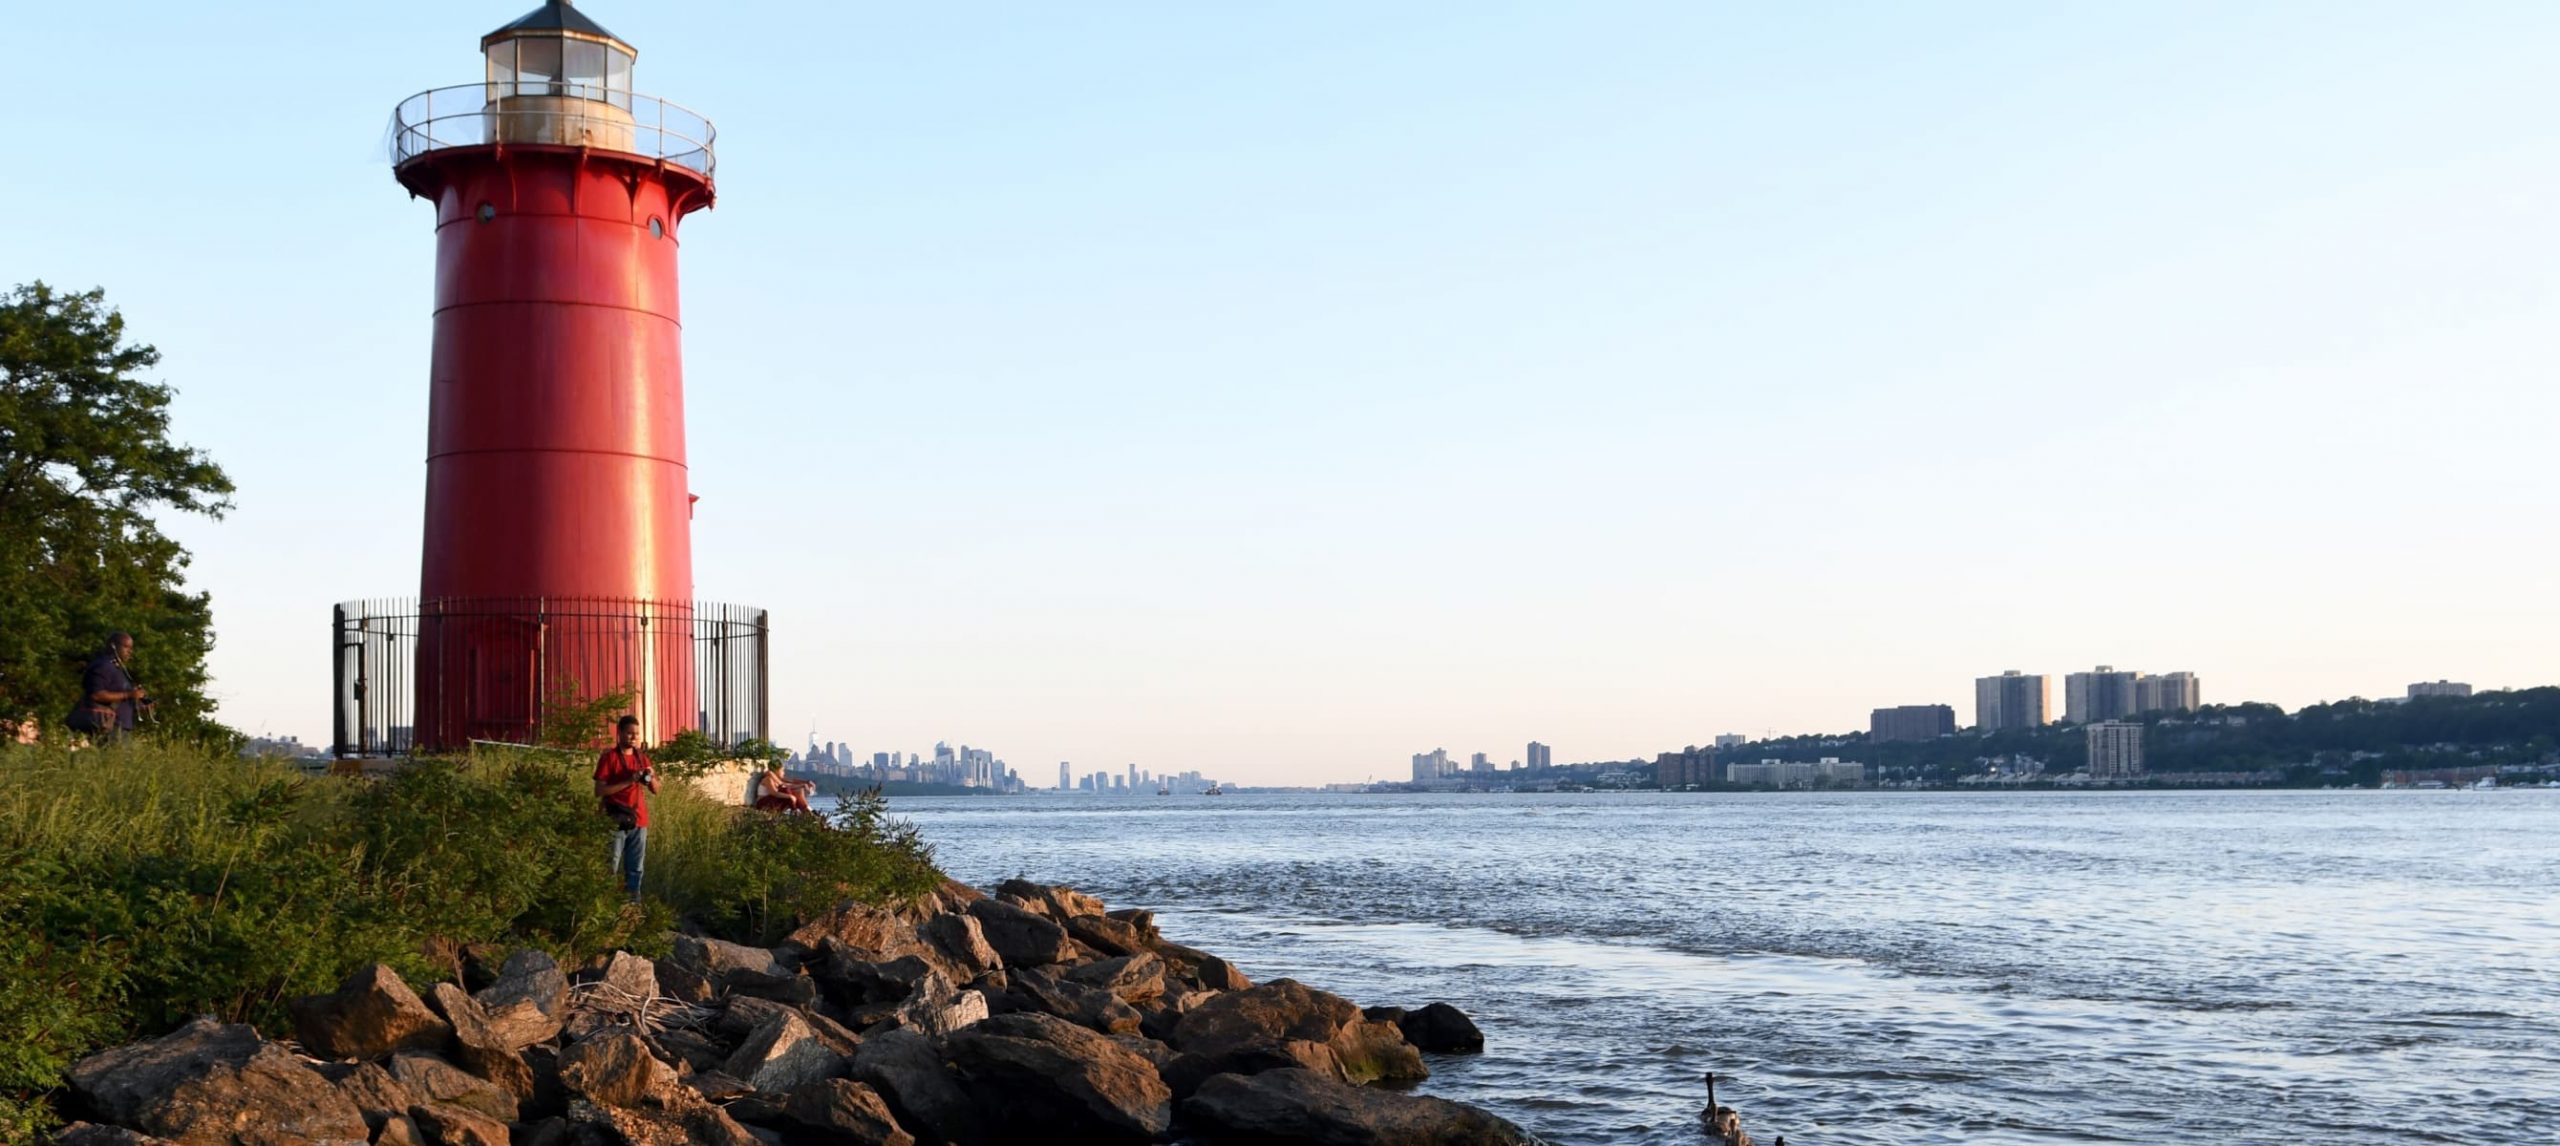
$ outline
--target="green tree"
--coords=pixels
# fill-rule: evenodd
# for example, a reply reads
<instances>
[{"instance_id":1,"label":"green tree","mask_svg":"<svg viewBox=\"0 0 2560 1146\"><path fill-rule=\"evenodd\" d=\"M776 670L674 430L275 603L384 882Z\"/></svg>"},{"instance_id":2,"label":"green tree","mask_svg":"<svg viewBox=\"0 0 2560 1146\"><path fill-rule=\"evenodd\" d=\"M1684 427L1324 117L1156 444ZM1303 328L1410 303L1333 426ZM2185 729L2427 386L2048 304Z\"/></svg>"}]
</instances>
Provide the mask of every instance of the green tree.
<instances>
[{"instance_id":1,"label":"green tree","mask_svg":"<svg viewBox=\"0 0 2560 1146\"><path fill-rule=\"evenodd\" d=\"M230 506L233 483L204 453L170 439L170 388L141 376L160 360L152 346L127 341L123 319L98 290L64 294L39 281L0 294L0 721L35 717L57 723L76 697L80 668L110 630L128 630L137 637L135 676L161 700L158 719L179 733L212 732L204 660L212 640L208 596L183 590L186 551L161 531L153 515L173 511L220 517Z\"/></svg>"}]
</instances>

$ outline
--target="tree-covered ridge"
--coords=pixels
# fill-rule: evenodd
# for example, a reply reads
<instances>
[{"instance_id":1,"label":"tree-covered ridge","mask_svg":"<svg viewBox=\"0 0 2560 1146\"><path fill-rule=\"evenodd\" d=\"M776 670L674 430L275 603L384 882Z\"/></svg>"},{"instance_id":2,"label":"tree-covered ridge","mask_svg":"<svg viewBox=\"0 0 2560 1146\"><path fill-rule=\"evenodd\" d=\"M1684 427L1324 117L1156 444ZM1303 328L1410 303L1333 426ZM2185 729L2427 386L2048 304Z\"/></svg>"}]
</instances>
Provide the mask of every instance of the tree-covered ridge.
<instances>
[{"instance_id":1,"label":"tree-covered ridge","mask_svg":"<svg viewBox=\"0 0 2560 1146\"><path fill-rule=\"evenodd\" d=\"M209 716L203 660L212 640L208 597L183 588L187 553L160 530L153 514L174 511L220 516L229 508L233 483L203 452L171 440L169 410L173 390L142 376L160 360L154 347L127 340L124 320L98 290L66 294L38 281L0 295L0 720L60 721L77 694L80 668L110 630L128 630L137 636L135 676L162 701L158 717L176 729L198 728Z\"/></svg>"},{"instance_id":2,"label":"tree-covered ridge","mask_svg":"<svg viewBox=\"0 0 2560 1146\"><path fill-rule=\"evenodd\" d=\"M2292 784L2375 783L2387 771L2550 762L2560 744L2560 687L2550 686L2458 697L2424 697L2401 701L2349 700L2313 705L2291 714L2272 704L2210 705L2193 714L2152 713L2142 716L2147 770L2153 773L2274 772ZM1864 732L1773 738L1719 751L1718 761L1804 760L1833 755L1861 761L1891 777L1946 783L1983 770L1983 760L2023 756L2042 761L2050 772L2076 771L2086 765L2086 733L2079 725L2055 725L2035 730L1979 734L1969 730L1927 742L1874 742Z\"/></svg>"}]
</instances>

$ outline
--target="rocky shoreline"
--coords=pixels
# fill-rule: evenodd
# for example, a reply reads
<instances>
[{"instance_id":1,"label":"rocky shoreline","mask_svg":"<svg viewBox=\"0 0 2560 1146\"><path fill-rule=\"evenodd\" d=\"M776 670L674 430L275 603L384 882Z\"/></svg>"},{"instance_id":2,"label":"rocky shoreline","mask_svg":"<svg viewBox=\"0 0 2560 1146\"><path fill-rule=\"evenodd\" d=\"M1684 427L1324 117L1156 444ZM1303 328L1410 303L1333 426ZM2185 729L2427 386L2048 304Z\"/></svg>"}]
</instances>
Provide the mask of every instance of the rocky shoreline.
<instances>
[{"instance_id":1,"label":"rocky shoreline","mask_svg":"<svg viewBox=\"0 0 2560 1146\"><path fill-rule=\"evenodd\" d=\"M336 992L295 1001L293 1043L268 1042L250 1027L199 1019L167 1035L99 1052L70 1071L66 1111L83 1118L53 1136L58 1146L171 1143L193 1146L593 1146L1081 1143L1334 1144L1341 1146L1504 1146L1538 1141L1522 1129L1475 1107L1396 1090L1429 1076L1426 1055L1481 1051L1483 1035L1454 1007L1368 1008L1285 978L1256 986L1224 959L1162 937L1146 909L1115 909L1072 889L1010 880L988 894L954 881L910 908L839 907L770 950L681 935L663 960L622 952L567 971L538 951L456 951L452 979L419 992L380 964L357 971Z\"/></svg>"}]
</instances>

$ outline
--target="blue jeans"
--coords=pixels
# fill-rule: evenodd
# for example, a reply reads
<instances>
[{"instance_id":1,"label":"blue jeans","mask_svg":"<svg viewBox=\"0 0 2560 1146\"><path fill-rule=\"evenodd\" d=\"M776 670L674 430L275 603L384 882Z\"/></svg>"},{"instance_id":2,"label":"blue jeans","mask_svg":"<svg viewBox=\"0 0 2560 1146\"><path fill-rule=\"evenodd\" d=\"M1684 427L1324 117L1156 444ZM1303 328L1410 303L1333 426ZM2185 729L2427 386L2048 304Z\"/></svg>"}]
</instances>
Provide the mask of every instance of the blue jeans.
<instances>
[{"instance_id":1,"label":"blue jeans","mask_svg":"<svg viewBox=\"0 0 2560 1146\"><path fill-rule=\"evenodd\" d=\"M614 865L622 874L626 892L636 898L640 893L643 871L647 831L645 827L618 830L613 833L612 853Z\"/></svg>"}]
</instances>

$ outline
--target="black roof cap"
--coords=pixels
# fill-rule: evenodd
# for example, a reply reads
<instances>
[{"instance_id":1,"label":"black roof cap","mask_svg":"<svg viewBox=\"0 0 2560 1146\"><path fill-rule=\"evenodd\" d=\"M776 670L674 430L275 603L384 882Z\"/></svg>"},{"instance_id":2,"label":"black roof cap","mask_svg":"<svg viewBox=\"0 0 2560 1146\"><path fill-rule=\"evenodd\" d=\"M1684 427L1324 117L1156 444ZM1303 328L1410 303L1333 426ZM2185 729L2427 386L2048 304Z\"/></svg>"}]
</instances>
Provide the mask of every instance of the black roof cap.
<instances>
[{"instance_id":1,"label":"black roof cap","mask_svg":"<svg viewBox=\"0 0 2560 1146\"><path fill-rule=\"evenodd\" d=\"M627 43L575 8L570 0L548 0L543 6L499 28L483 37L483 46L505 39L529 33L564 32L609 40L623 44Z\"/></svg>"}]
</instances>

